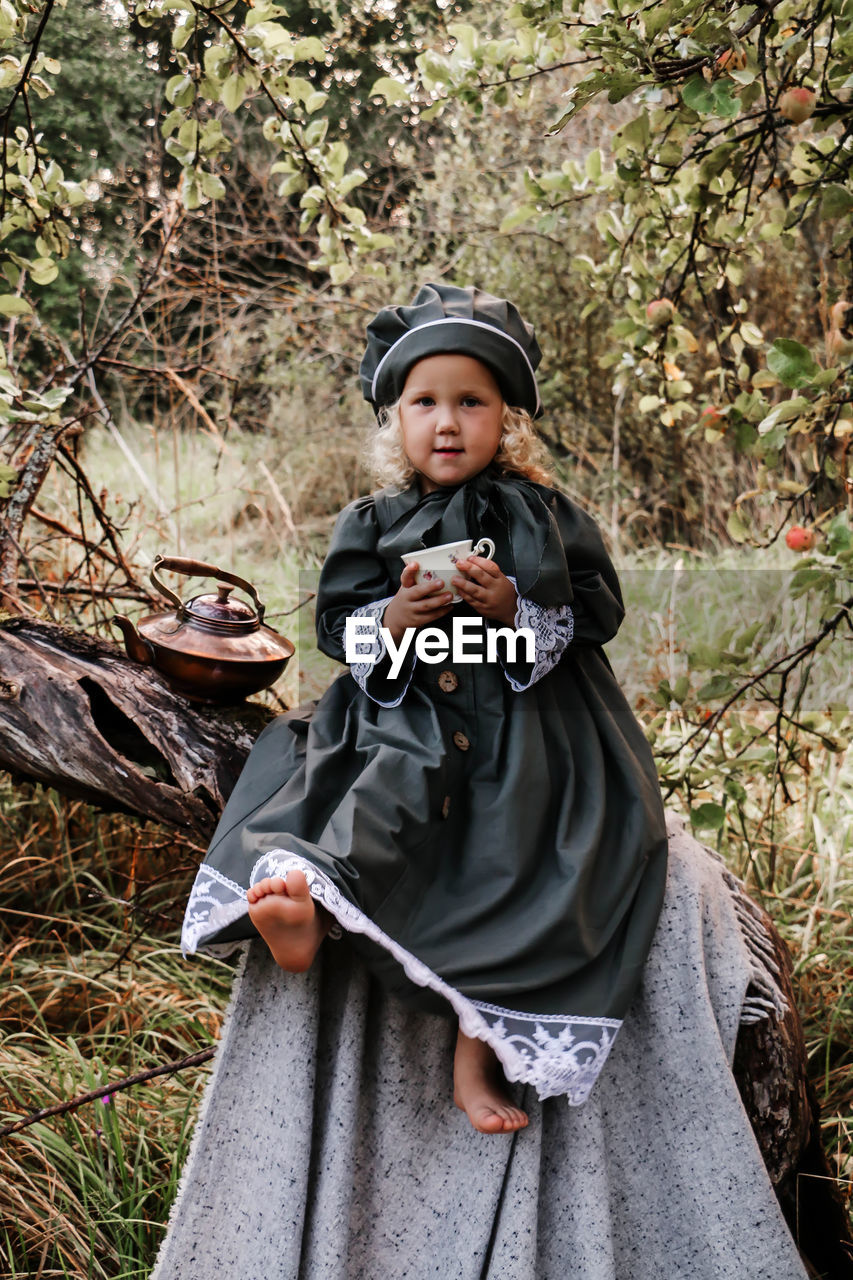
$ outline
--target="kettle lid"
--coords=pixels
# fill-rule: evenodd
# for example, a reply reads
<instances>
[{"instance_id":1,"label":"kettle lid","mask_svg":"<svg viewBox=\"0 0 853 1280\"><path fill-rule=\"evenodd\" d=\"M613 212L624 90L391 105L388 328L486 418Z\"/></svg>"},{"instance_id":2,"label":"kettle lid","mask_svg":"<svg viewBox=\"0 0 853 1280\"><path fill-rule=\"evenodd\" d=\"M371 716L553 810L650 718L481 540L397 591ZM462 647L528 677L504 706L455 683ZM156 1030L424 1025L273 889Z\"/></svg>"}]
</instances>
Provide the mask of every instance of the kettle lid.
<instances>
[{"instance_id":1,"label":"kettle lid","mask_svg":"<svg viewBox=\"0 0 853 1280\"><path fill-rule=\"evenodd\" d=\"M218 630L226 630L232 634L243 634L257 629L261 625L258 613L245 602L239 599L230 599L230 586L220 585L215 593L208 593L197 596L181 606L180 613L186 618L203 626L208 626Z\"/></svg>"}]
</instances>

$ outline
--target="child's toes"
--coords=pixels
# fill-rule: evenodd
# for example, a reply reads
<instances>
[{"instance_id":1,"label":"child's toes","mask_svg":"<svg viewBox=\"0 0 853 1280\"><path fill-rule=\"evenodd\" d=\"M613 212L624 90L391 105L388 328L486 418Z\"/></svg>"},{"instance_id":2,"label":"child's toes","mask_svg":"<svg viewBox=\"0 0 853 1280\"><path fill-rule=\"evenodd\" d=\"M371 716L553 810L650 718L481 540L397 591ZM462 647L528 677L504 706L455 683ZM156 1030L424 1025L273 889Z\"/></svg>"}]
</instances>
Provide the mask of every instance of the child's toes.
<instances>
[{"instance_id":1,"label":"child's toes","mask_svg":"<svg viewBox=\"0 0 853 1280\"><path fill-rule=\"evenodd\" d=\"M283 881L283 890L292 898L296 900L302 899L310 897L310 892L307 880L303 872L297 869L293 869L287 873L286 881Z\"/></svg>"},{"instance_id":2,"label":"child's toes","mask_svg":"<svg viewBox=\"0 0 853 1280\"><path fill-rule=\"evenodd\" d=\"M247 900L253 904L259 901L264 897L274 894L286 895L287 891L285 880L280 876L263 878L247 890Z\"/></svg>"},{"instance_id":3,"label":"child's toes","mask_svg":"<svg viewBox=\"0 0 853 1280\"><path fill-rule=\"evenodd\" d=\"M483 1133L499 1133L504 1131L504 1121L499 1112L488 1106L471 1112L469 1117L474 1128Z\"/></svg>"},{"instance_id":4,"label":"child's toes","mask_svg":"<svg viewBox=\"0 0 853 1280\"><path fill-rule=\"evenodd\" d=\"M523 1126L527 1121L523 1113L511 1107L498 1107L484 1106L471 1111L470 1118L473 1125L480 1132L492 1134L511 1132Z\"/></svg>"}]
</instances>

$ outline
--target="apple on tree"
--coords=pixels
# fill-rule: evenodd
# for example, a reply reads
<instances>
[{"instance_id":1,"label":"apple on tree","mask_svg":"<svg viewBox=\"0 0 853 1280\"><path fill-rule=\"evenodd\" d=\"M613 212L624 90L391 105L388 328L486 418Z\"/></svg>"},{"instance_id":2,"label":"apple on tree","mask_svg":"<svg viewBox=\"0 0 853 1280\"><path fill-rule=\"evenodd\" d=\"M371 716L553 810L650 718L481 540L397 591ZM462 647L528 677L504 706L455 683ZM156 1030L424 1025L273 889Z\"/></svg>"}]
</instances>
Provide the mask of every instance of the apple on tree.
<instances>
[{"instance_id":1,"label":"apple on tree","mask_svg":"<svg viewBox=\"0 0 853 1280\"><path fill-rule=\"evenodd\" d=\"M652 300L647 306L646 313L648 322L652 328L661 328L671 323L675 314L675 307L672 301L666 297Z\"/></svg>"},{"instance_id":2,"label":"apple on tree","mask_svg":"<svg viewBox=\"0 0 853 1280\"><path fill-rule=\"evenodd\" d=\"M785 534L786 545L793 551L804 552L813 549L817 541L817 535L816 530L799 525L792 525Z\"/></svg>"},{"instance_id":3,"label":"apple on tree","mask_svg":"<svg viewBox=\"0 0 853 1280\"><path fill-rule=\"evenodd\" d=\"M817 101L816 94L811 90L801 86L787 88L779 99L778 108L783 117L795 124L801 124L813 114Z\"/></svg>"}]
</instances>

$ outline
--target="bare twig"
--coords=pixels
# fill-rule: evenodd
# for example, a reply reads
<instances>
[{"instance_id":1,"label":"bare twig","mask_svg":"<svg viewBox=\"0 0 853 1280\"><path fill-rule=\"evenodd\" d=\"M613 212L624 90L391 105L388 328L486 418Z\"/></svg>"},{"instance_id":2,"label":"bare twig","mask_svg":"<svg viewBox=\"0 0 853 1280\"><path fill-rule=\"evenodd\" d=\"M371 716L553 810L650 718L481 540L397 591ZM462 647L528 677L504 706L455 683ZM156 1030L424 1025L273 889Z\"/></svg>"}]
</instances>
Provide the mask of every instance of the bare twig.
<instances>
[{"instance_id":1,"label":"bare twig","mask_svg":"<svg viewBox=\"0 0 853 1280\"><path fill-rule=\"evenodd\" d=\"M7 1137L47 1118L71 1112L88 1103L109 1097L118 1092L161 1076L169 1075L187 1068L200 1065L212 1058L217 1050L214 1046L179 1059L136 1073L112 1084L91 1090L65 1102L41 1109L3 1127L0 1131L0 1138Z\"/></svg>"}]
</instances>

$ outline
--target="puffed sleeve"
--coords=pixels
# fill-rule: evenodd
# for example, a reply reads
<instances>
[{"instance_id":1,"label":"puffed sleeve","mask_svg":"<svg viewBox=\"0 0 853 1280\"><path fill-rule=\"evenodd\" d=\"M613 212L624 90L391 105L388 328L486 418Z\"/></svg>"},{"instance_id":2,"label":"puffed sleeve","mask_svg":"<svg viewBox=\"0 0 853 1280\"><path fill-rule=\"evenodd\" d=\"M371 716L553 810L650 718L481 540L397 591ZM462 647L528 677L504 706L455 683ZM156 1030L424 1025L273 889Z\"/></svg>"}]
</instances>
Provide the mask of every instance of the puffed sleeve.
<instances>
[{"instance_id":1,"label":"puffed sleeve","mask_svg":"<svg viewBox=\"0 0 853 1280\"><path fill-rule=\"evenodd\" d=\"M316 610L316 624L318 647L329 656L341 662L345 661L344 635L346 618L358 608L395 594L383 560L375 551L379 533L373 496L358 498L343 510L337 519L319 581Z\"/></svg>"},{"instance_id":2,"label":"puffed sleeve","mask_svg":"<svg viewBox=\"0 0 853 1280\"><path fill-rule=\"evenodd\" d=\"M625 615L624 605L616 571L607 552L598 526L591 516L562 494L555 493L553 509L564 545L571 582L572 596L570 603L573 619L572 645L603 645L615 636Z\"/></svg>"},{"instance_id":3,"label":"puffed sleeve","mask_svg":"<svg viewBox=\"0 0 853 1280\"><path fill-rule=\"evenodd\" d=\"M319 581L316 612L317 647L335 660L346 663L345 640L346 618L352 616L373 617L377 624L382 620L373 606L384 606L396 592L396 586L391 582L385 563L375 550L379 532L373 496L358 499L343 510L337 520ZM399 673L392 679L389 673L391 661L380 639L373 655L377 659L371 664L355 663L352 672L358 683L373 700L384 706L396 705L402 698L411 678L414 661L414 646L410 646ZM359 652L366 654L370 646L359 644Z\"/></svg>"}]
</instances>

